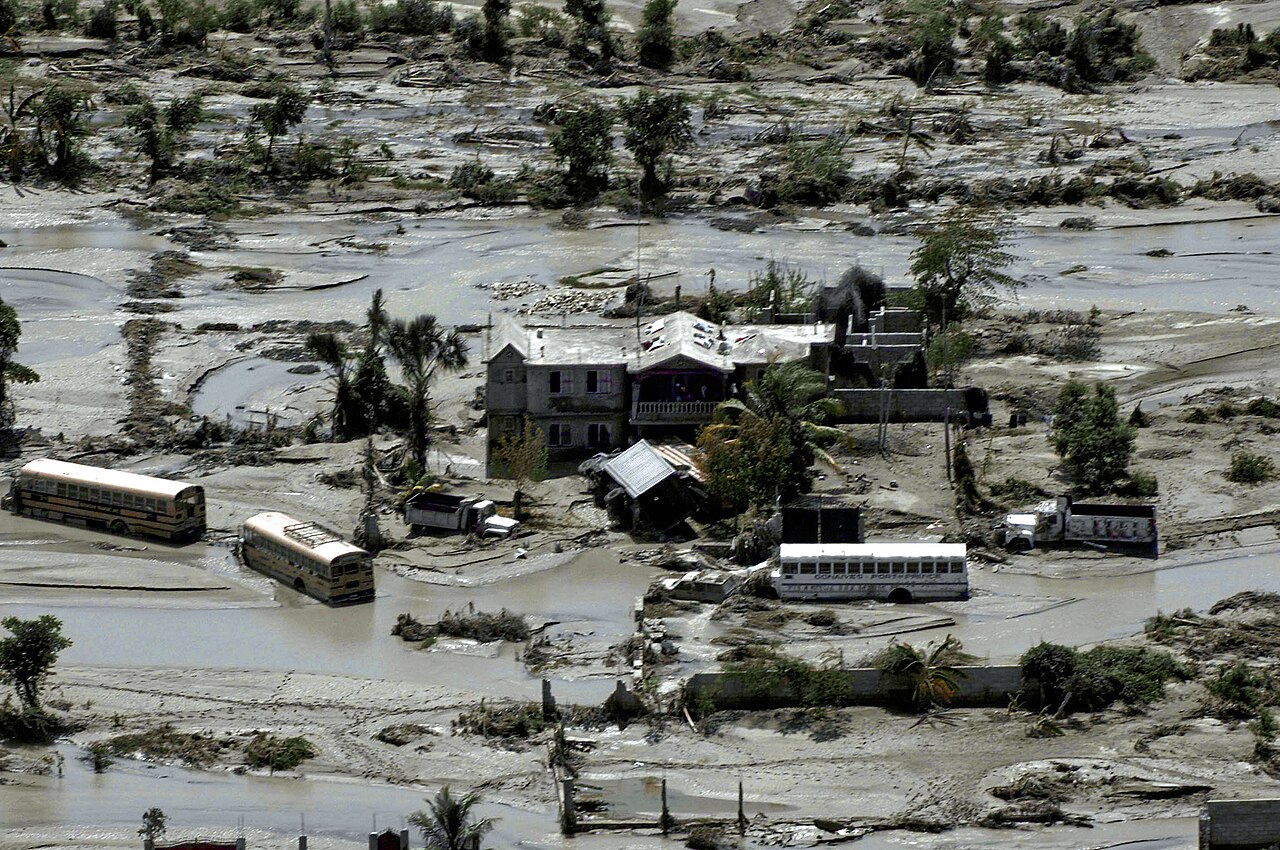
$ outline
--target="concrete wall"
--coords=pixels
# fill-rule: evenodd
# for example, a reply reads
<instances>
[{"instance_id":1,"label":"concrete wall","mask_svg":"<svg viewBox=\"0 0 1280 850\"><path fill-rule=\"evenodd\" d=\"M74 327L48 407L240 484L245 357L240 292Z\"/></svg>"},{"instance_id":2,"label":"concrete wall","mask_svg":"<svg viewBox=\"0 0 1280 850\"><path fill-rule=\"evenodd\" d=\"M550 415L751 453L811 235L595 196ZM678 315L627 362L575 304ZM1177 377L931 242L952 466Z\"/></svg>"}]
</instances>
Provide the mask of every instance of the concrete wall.
<instances>
[{"instance_id":1,"label":"concrete wall","mask_svg":"<svg viewBox=\"0 0 1280 850\"><path fill-rule=\"evenodd\" d=\"M710 698L718 708L780 708L802 705L802 697L784 684L763 695L749 693L740 675L727 673L700 673L691 677L686 684L686 694L691 703ZM968 677L960 680L960 689L950 704L957 706L1007 706L1011 696L1022 689L1022 674L1019 665L959 667ZM848 685L846 705L895 705L910 700L910 683L901 677L887 676L872 667L841 671Z\"/></svg>"},{"instance_id":2,"label":"concrete wall","mask_svg":"<svg viewBox=\"0 0 1280 850\"><path fill-rule=\"evenodd\" d=\"M946 409L950 408L952 419L957 421L970 407L968 401L969 389L891 389L887 391L890 422L914 422L943 421ZM879 421L881 406L884 402L881 389L834 389L831 394L844 404L846 412L845 421L870 423ZM977 406L982 409L969 412L985 412L985 404Z\"/></svg>"},{"instance_id":3,"label":"concrete wall","mask_svg":"<svg viewBox=\"0 0 1280 850\"><path fill-rule=\"evenodd\" d=\"M1255 799L1253 800L1209 801L1202 812L1200 822L1200 850L1258 850L1280 843L1280 799Z\"/></svg>"},{"instance_id":4,"label":"concrete wall","mask_svg":"<svg viewBox=\"0 0 1280 850\"><path fill-rule=\"evenodd\" d=\"M628 389L628 377L624 367L604 365L594 366L550 366L537 365L528 367L527 409L534 417L558 413L623 412L627 411ZM602 386L607 375L609 383L609 392L587 393L587 371L598 372ZM551 372L561 372L562 393L550 394L550 376Z\"/></svg>"}]
</instances>

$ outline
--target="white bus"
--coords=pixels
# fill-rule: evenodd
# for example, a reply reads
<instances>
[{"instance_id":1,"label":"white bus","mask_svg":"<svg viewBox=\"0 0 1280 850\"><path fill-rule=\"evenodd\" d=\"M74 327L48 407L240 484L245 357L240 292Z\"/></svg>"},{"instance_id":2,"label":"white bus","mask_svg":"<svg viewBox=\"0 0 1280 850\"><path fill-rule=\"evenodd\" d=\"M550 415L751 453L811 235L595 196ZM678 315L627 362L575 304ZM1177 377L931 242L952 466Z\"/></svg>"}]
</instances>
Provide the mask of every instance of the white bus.
<instances>
[{"instance_id":1,"label":"white bus","mask_svg":"<svg viewBox=\"0 0 1280 850\"><path fill-rule=\"evenodd\" d=\"M251 568L274 578L298 591L331 605L347 604L371 601L375 595L371 553L343 540L338 534L316 523L299 521L283 513L267 512L249 518L243 525L241 552L244 563Z\"/></svg>"},{"instance_id":2,"label":"white bus","mask_svg":"<svg viewBox=\"0 0 1280 850\"><path fill-rule=\"evenodd\" d=\"M87 527L98 528L122 535L138 534L176 541L199 538L206 530L206 509L203 487L183 482L49 459L40 459L29 462L19 470L5 500L5 507L17 514Z\"/></svg>"},{"instance_id":3,"label":"white bus","mask_svg":"<svg viewBox=\"0 0 1280 850\"><path fill-rule=\"evenodd\" d=\"M781 544L778 564L771 572L772 585L781 599L790 600L842 601L858 599L877 599L903 603L923 601L964 599L968 597L966 546L962 544L881 542L858 544Z\"/></svg>"}]
</instances>

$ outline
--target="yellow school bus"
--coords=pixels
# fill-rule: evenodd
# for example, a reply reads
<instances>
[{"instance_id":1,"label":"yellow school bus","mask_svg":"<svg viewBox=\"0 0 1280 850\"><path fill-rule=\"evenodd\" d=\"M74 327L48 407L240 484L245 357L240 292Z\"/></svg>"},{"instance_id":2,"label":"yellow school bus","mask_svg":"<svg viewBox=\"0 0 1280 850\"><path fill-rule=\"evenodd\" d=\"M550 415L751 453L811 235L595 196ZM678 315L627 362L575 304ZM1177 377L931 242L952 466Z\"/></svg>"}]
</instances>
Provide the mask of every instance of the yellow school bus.
<instances>
[{"instance_id":1,"label":"yellow school bus","mask_svg":"<svg viewBox=\"0 0 1280 850\"><path fill-rule=\"evenodd\" d=\"M343 540L338 534L316 523L299 521L283 513L266 511L244 521L241 543L241 557L247 566L274 578L298 591L331 605L349 604L373 600L374 580L371 553Z\"/></svg>"},{"instance_id":2,"label":"yellow school bus","mask_svg":"<svg viewBox=\"0 0 1280 850\"><path fill-rule=\"evenodd\" d=\"M17 514L91 528L103 529L119 535L144 535L174 541L192 540L200 537L206 529L206 508L203 488L197 485L133 473L49 459L37 459L20 468L3 505Z\"/></svg>"}]
</instances>

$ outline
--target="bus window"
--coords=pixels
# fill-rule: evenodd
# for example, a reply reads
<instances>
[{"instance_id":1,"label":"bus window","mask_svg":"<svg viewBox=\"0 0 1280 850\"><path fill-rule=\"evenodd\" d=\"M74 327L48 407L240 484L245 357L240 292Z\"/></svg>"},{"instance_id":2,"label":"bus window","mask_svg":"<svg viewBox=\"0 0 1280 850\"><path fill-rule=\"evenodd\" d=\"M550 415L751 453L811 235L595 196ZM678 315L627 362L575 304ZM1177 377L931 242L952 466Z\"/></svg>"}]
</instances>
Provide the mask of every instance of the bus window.
<instances>
[{"instance_id":1,"label":"bus window","mask_svg":"<svg viewBox=\"0 0 1280 850\"><path fill-rule=\"evenodd\" d=\"M817 573L823 575L830 575L832 572L832 564L829 562L821 562L817 564Z\"/></svg>"},{"instance_id":2,"label":"bus window","mask_svg":"<svg viewBox=\"0 0 1280 850\"><path fill-rule=\"evenodd\" d=\"M892 562L892 574L903 574L905 566L903 562Z\"/></svg>"},{"instance_id":3,"label":"bus window","mask_svg":"<svg viewBox=\"0 0 1280 850\"><path fill-rule=\"evenodd\" d=\"M123 506L123 494L118 491L113 491L111 494L111 500L113 505L118 506Z\"/></svg>"},{"instance_id":4,"label":"bus window","mask_svg":"<svg viewBox=\"0 0 1280 850\"><path fill-rule=\"evenodd\" d=\"M781 565L781 571L782 575L790 576L795 574L795 565L789 563L785 563Z\"/></svg>"},{"instance_id":5,"label":"bus window","mask_svg":"<svg viewBox=\"0 0 1280 850\"><path fill-rule=\"evenodd\" d=\"M889 574L890 570L890 565L887 563L876 563L876 573L880 575L884 575Z\"/></svg>"},{"instance_id":6,"label":"bus window","mask_svg":"<svg viewBox=\"0 0 1280 850\"><path fill-rule=\"evenodd\" d=\"M801 564L799 567L800 574L807 575L811 575L815 573L815 564Z\"/></svg>"},{"instance_id":7,"label":"bus window","mask_svg":"<svg viewBox=\"0 0 1280 850\"><path fill-rule=\"evenodd\" d=\"M67 493L67 485L63 482L58 482L56 486L56 495L62 497L66 497Z\"/></svg>"},{"instance_id":8,"label":"bus window","mask_svg":"<svg viewBox=\"0 0 1280 850\"><path fill-rule=\"evenodd\" d=\"M957 561L952 563L951 568L951 573L962 573L964 569L964 565L962 561Z\"/></svg>"},{"instance_id":9,"label":"bus window","mask_svg":"<svg viewBox=\"0 0 1280 850\"><path fill-rule=\"evenodd\" d=\"M917 563L913 562L906 563L906 574L919 574L921 570L921 566Z\"/></svg>"}]
</instances>

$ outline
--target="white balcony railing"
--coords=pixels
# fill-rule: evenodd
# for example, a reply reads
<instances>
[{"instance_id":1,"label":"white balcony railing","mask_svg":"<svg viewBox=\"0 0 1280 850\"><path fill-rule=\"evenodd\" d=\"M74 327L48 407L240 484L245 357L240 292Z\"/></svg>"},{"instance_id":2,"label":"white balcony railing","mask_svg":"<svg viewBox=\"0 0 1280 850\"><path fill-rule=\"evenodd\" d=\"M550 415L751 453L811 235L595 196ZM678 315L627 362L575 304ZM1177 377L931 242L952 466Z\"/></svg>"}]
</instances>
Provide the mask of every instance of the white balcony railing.
<instances>
[{"instance_id":1,"label":"white balcony railing","mask_svg":"<svg viewBox=\"0 0 1280 850\"><path fill-rule=\"evenodd\" d=\"M710 420L715 409L719 402L711 401L683 402L637 402L633 404L632 421L657 422L697 422Z\"/></svg>"}]
</instances>

